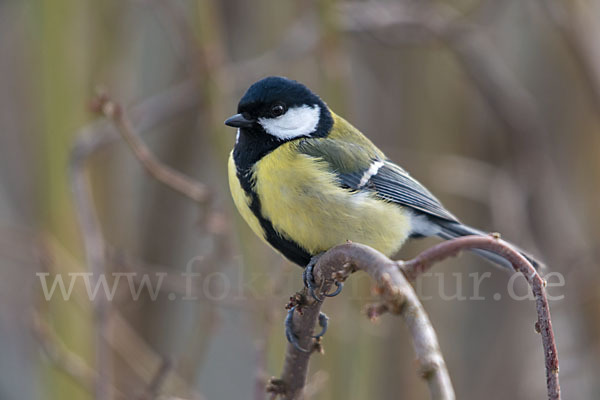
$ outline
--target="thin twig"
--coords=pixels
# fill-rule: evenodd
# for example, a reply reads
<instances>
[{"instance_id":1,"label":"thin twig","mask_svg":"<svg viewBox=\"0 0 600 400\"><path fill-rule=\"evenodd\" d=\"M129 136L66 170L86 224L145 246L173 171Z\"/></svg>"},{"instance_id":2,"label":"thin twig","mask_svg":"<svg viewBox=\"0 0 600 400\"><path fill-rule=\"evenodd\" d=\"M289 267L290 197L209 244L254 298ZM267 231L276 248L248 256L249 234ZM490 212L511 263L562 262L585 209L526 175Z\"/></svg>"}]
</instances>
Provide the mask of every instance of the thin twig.
<instances>
[{"instance_id":1,"label":"thin twig","mask_svg":"<svg viewBox=\"0 0 600 400\"><path fill-rule=\"evenodd\" d=\"M546 377L548 400L560 400L559 364L555 340L551 320L549 307L545 291L545 282L530 263L518 252L513 249L508 243L494 236L466 236L441 243L426 250L410 261L400 263L400 267L408 279L412 281L419 275L428 269L434 264L447 258L456 255L462 250L477 249L487 250L502 256L512 264L514 269L525 277L531 288L535 297L538 319L535 325L536 331L541 333L545 359Z\"/></svg>"},{"instance_id":2,"label":"thin twig","mask_svg":"<svg viewBox=\"0 0 600 400\"><path fill-rule=\"evenodd\" d=\"M119 332L119 335L110 335L105 338L111 351L119 357L131 371L136 379L133 381L149 385L156 376L156 372L164 361L164 357L158 354L133 327L128 319L115 307L110 314L108 324L110 332ZM52 235L44 238L40 252L51 255L44 258L44 268L52 275L58 274L62 271L80 271L84 268ZM164 378L163 391L187 397L194 400L205 400L204 396L189 385L187 380L177 371L173 370ZM74 304L78 305L81 310L87 311L85 305L88 300L88 295L85 290L78 290L75 286L73 293ZM119 383L119 389L115 388L115 393L128 393L120 397L129 399L133 397L133 393L139 392L139 387L122 387L132 384L128 381ZM37 316L43 327L50 328L48 324L40 318L40 311L36 311L34 315L34 324ZM50 360L55 362L59 368L64 369L62 361L54 359ZM56 338L55 342L60 342L55 333L46 337ZM34 325L33 330L38 329ZM65 351L70 352L66 347Z\"/></svg>"},{"instance_id":3,"label":"thin twig","mask_svg":"<svg viewBox=\"0 0 600 400\"><path fill-rule=\"evenodd\" d=\"M34 336L40 344L44 352L51 362L55 366L64 372L87 390L92 391L95 386L97 375L96 371L92 368L78 355L69 351L60 340L51 328L38 313L34 313L32 320L32 332Z\"/></svg>"},{"instance_id":4,"label":"thin twig","mask_svg":"<svg viewBox=\"0 0 600 400\"><path fill-rule=\"evenodd\" d=\"M162 122L167 121L175 116L198 107L200 100L198 83L191 79L180 83L146 99L130 109L129 114L135 128L139 132L145 132ZM76 139L72 151L79 159L86 159L94 153L105 146L114 142L119 139L119 134L111 123L104 118L100 118L80 129L75 135Z\"/></svg>"},{"instance_id":5,"label":"thin twig","mask_svg":"<svg viewBox=\"0 0 600 400\"><path fill-rule=\"evenodd\" d=\"M427 315L413 289L399 269L396 263L370 247L359 244L349 243L332 248L320 258L314 270L315 279L321 286L321 292L327 292L335 280L344 280L354 271L361 270L368 273L377 284L388 311L400 315L408 326L411 333L421 376L427 381L432 399L454 399L455 397L450 378L443 359L435 332ZM303 352L288 344L283 371L280 379L271 381L271 391L278 393L285 399L298 399L302 394L302 389L305 385L308 363L311 353ZM314 301L301 302L302 313L294 312L294 328L300 344L304 348L319 348L312 338L312 332L322 304Z\"/></svg>"},{"instance_id":6,"label":"thin twig","mask_svg":"<svg viewBox=\"0 0 600 400\"><path fill-rule=\"evenodd\" d=\"M287 345L284 365L280 379L271 378L267 386L267 391L273 394L272 398L279 396L284 399L288 400L301 398L303 389L306 383L309 359L313 351L320 349L319 343L315 342L313 338L313 331L319 315L323 303L313 300L304 290L299 294L297 302L301 311L294 312L293 319L294 334L298 337L298 342L301 348L311 350L307 352L301 351L289 342ZM320 281L322 291L327 292L333 283L332 280Z\"/></svg>"},{"instance_id":7,"label":"thin twig","mask_svg":"<svg viewBox=\"0 0 600 400\"><path fill-rule=\"evenodd\" d=\"M114 136L109 135L110 129L100 123L95 123L84 128L79 132L70 154L69 165L70 180L76 212L84 243L87 264L96 279L100 279L106 268L106 246L101 231L90 190L85 168L88 157L100 148L113 140ZM188 109L197 102L197 97L194 93L195 85L194 81L188 81L144 102L134 110L140 127L146 129L178 113ZM96 369L98 376L94 383L95 399L100 400L109 399L108 389L111 377L111 367L110 350L106 340L109 334L107 327L110 305L105 296L99 293L94 299ZM127 124L132 126L128 119Z\"/></svg>"},{"instance_id":8,"label":"thin twig","mask_svg":"<svg viewBox=\"0 0 600 400\"><path fill-rule=\"evenodd\" d=\"M149 384L144 394L140 396L139 400L152 400L156 399L164 383L167 376L173 368L173 360L169 357L163 357L161 364L160 364L156 373Z\"/></svg>"},{"instance_id":9,"label":"thin twig","mask_svg":"<svg viewBox=\"0 0 600 400\"><path fill-rule=\"evenodd\" d=\"M85 163L86 159L81 152L76 151L77 145L71 153L69 168L71 187L73 195L75 208L84 244L87 264L96 279L100 279L105 273L106 262L105 257L105 244L95 210L93 198L90 193L90 189L85 169ZM98 376L95 382L95 400L102 400L109 399L108 385L111 379L111 355L105 339L108 335L107 324L110 305L107 298L99 292L93 300L95 323L94 333L96 366Z\"/></svg>"},{"instance_id":10,"label":"thin twig","mask_svg":"<svg viewBox=\"0 0 600 400\"><path fill-rule=\"evenodd\" d=\"M371 316L375 316L383 312L393 312L401 315L409 327L423 376L428 382L432 399L455 398L433 329L412 288L405 279L412 280L435 264L462 251L476 248L491 251L507 259L514 267L515 271L522 273L530 285L536 300L538 319L535 325L537 331L541 334L544 351L548 400L560 400L560 389L558 373L558 358L548 303L544 289L545 283L530 263L507 243L496 237L468 236L444 242L425 251L410 261L396 263L369 247L357 244L348 244L337 246L323 255L315 267L314 272L317 282L321 284L323 293L330 289L333 279L343 280L356 270L365 270L377 283L384 302L372 308ZM305 382L310 354L299 351L293 345L288 345L282 377L271 381L270 391L289 399L299 398ZM314 348L315 344L311 335L322 303L308 301L302 303L302 314L294 313L294 327L302 348Z\"/></svg>"},{"instance_id":11,"label":"thin twig","mask_svg":"<svg viewBox=\"0 0 600 400\"><path fill-rule=\"evenodd\" d=\"M44 320L38 312L34 312L32 316L32 332L34 336L38 341L45 354L55 367L62 371L87 390L93 391L97 384L98 373L92 368L78 355L70 351L61 341L56 333ZM128 397L116 387L109 385L108 387L111 391L113 395L120 399L125 399Z\"/></svg>"},{"instance_id":12,"label":"thin twig","mask_svg":"<svg viewBox=\"0 0 600 400\"><path fill-rule=\"evenodd\" d=\"M198 203L205 203L209 198L209 192L204 185L170 167L167 166L159 161L140 138L134 132L133 126L129 118L120 105L108 99L105 95L101 94L93 101L92 108L96 111L101 111L103 115L113 121L116 126L119 133L129 146L136 157L149 173L160 182Z\"/></svg>"}]
</instances>

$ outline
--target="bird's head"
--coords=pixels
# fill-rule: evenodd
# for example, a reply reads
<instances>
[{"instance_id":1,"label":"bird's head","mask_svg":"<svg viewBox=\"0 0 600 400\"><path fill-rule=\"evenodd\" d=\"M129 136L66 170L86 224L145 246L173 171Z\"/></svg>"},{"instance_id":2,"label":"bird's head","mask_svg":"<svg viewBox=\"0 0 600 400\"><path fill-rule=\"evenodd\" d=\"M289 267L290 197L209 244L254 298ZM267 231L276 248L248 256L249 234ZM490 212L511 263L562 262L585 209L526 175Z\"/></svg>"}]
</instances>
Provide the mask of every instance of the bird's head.
<instances>
[{"instance_id":1,"label":"bird's head","mask_svg":"<svg viewBox=\"0 0 600 400\"><path fill-rule=\"evenodd\" d=\"M238 113L225 121L226 125L239 128L242 133L258 137L262 136L270 141L284 142L302 137L322 137L327 136L333 124L332 116L326 104L315 94L301 83L282 77L267 77L253 84L242 97L238 105Z\"/></svg>"}]
</instances>

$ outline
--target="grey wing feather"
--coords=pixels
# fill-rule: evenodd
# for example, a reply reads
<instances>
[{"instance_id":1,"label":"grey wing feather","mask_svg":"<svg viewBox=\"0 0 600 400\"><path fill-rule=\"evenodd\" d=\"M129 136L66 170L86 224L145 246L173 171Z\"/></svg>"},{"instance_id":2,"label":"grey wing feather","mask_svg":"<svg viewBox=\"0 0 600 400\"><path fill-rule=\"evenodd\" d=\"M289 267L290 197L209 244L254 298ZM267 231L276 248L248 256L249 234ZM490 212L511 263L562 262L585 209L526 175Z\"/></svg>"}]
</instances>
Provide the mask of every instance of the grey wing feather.
<instances>
[{"instance_id":1,"label":"grey wing feather","mask_svg":"<svg viewBox=\"0 0 600 400\"><path fill-rule=\"evenodd\" d=\"M379 197L392 202L415 209L427 214L451 221L457 221L457 218L445 209L441 203L422 185L400 167L386 160L383 165L366 183L364 188L374 190ZM342 184L354 189L364 189L359 184L363 176L364 172L353 174L344 174L340 175Z\"/></svg>"},{"instance_id":2,"label":"grey wing feather","mask_svg":"<svg viewBox=\"0 0 600 400\"><path fill-rule=\"evenodd\" d=\"M437 199L423 186L400 167L389 161L384 161L375 150L370 151L359 144L337 140L325 139L305 139L298 143L298 150L303 153L312 157L317 157L329 164L331 171L337 175L341 186L356 190L372 190L382 199L423 212L428 215L451 221L457 221L457 218L447 211ZM369 170L375 162L381 165L379 169L373 171Z\"/></svg>"}]
</instances>

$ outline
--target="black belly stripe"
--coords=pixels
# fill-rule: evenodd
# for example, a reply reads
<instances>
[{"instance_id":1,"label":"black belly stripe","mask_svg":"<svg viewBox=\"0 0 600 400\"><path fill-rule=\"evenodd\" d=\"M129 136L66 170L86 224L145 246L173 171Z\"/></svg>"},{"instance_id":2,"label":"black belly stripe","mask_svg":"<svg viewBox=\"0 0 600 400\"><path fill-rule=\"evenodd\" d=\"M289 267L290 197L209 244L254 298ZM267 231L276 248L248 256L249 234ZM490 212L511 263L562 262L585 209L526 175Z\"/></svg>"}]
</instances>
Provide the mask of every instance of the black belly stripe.
<instances>
[{"instance_id":1,"label":"black belly stripe","mask_svg":"<svg viewBox=\"0 0 600 400\"><path fill-rule=\"evenodd\" d=\"M253 188L250 176L251 172L241 173L238 171L236 174L244 191L250 196L251 200L249 207L258 220L265 234L265 238L271 245L292 262L304 267L308 264L313 256L295 242L280 235L274 228L271 221L263 216L261 209L261 205L259 197Z\"/></svg>"},{"instance_id":2,"label":"black belly stripe","mask_svg":"<svg viewBox=\"0 0 600 400\"><path fill-rule=\"evenodd\" d=\"M236 174L242 188L252 201L249 207L258 220L264 232L266 240L289 260L303 267L307 265L312 257L312 255L295 242L289 239L284 237L275 230L270 220L264 217L262 213L260 200L252 184L252 168L255 163L285 142L269 135L261 131L256 131L257 127L254 129L240 129L240 134L234 149L233 155L236 168Z\"/></svg>"}]
</instances>

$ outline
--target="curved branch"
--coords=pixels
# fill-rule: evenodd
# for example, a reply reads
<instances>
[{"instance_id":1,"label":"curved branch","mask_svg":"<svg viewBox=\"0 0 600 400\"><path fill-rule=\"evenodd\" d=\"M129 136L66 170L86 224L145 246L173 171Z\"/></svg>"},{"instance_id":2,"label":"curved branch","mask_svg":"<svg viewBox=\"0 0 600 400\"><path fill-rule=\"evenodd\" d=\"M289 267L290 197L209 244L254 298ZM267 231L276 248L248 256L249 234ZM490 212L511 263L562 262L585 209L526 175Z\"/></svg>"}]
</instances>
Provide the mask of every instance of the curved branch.
<instances>
[{"instance_id":1,"label":"curved branch","mask_svg":"<svg viewBox=\"0 0 600 400\"><path fill-rule=\"evenodd\" d=\"M199 203L206 203L210 194L205 185L160 162L140 138L134 132L133 125L120 105L112 101L105 94L101 94L93 101L92 108L96 111L102 112L108 118L113 121L119 133L126 142L142 165L155 179L176 191Z\"/></svg>"},{"instance_id":2,"label":"curved branch","mask_svg":"<svg viewBox=\"0 0 600 400\"><path fill-rule=\"evenodd\" d=\"M512 264L515 271L523 274L531 288L536 300L536 307L538 319L535 325L536 331L541 334L544 351L548 400L560 400L559 364L548 302L545 291L545 282L530 263L518 252L513 249L508 243L502 240L496 235L489 236L466 236L441 243L426 250L410 261L400 263L400 267L408 279L412 280L438 262L455 255L464 250L479 249L491 251L505 258Z\"/></svg>"},{"instance_id":3,"label":"curved branch","mask_svg":"<svg viewBox=\"0 0 600 400\"><path fill-rule=\"evenodd\" d=\"M150 97L128 110L131 119L137 132L144 132L154 127L159 123L170 119L182 113L193 109L199 105L200 101L199 90L197 82L193 80L189 80L168 88L164 91ZM114 128L111 123L102 118L83 127L75 134L76 140L73 145L72 152L73 156L81 160L86 160L97 151L119 139L119 135ZM97 105L96 101L92 101L92 109Z\"/></svg>"},{"instance_id":4,"label":"curved branch","mask_svg":"<svg viewBox=\"0 0 600 400\"><path fill-rule=\"evenodd\" d=\"M102 121L85 127L77 133L69 158L69 175L74 204L84 244L87 264L96 279L100 278L106 271L106 246L97 216L85 167L89 156L118 136ZM189 81L168 90L147 100L133 110L136 117L136 128L146 129L165 119L190 108L197 102L196 87L194 81ZM97 295L93 301L95 324L95 348L97 377L94 382L95 399L106 399L110 397L109 389L112 371L111 364L111 353L108 347L108 321L111 310L110 304L105 296ZM100 97L94 106L105 113L112 111L114 115L116 107L107 106L107 97ZM119 113L121 124L117 124L121 131L125 128L132 132L131 124L128 119L123 119L123 113ZM200 191L197 190L195 199L201 200Z\"/></svg>"},{"instance_id":5,"label":"curved branch","mask_svg":"<svg viewBox=\"0 0 600 400\"><path fill-rule=\"evenodd\" d=\"M344 280L353 272L361 270L369 274L378 286L383 302L379 309L398 314L403 318L411 334L421 376L427 381L432 399L448 400L455 399L454 391L438 342L435 332L428 317L412 287L398 268L398 264L372 248L359 244L349 243L334 247L325 253L319 260L314 269L315 281L320 285L323 293L327 292L335 280ZM303 353L288 343L283 371L281 379L271 380L268 391L281 395L284 399L297 399L301 394L306 378L308 363L311 353ZM295 334L300 338L300 345L304 348L320 348L319 343L313 343L312 334L322 303L305 300L303 295L301 301L302 313L294 313Z\"/></svg>"},{"instance_id":6,"label":"curved branch","mask_svg":"<svg viewBox=\"0 0 600 400\"><path fill-rule=\"evenodd\" d=\"M76 144L70 155L69 164L69 176L75 210L83 240L87 266L92 273L97 285L106 270L105 244L96 212L85 168L86 156ZM93 298L93 307L95 324L94 335L94 341L97 377L94 382L95 399L101 400L110 399L109 387L112 373L112 359L106 340L108 332L108 321L110 309L110 304L106 296L98 295Z\"/></svg>"},{"instance_id":7,"label":"curved branch","mask_svg":"<svg viewBox=\"0 0 600 400\"><path fill-rule=\"evenodd\" d=\"M436 263L453 256L464 250L479 249L488 250L500 255L510 261L516 271L522 273L531 287L536 300L538 319L535 325L536 329L541 335L544 350L548 399L553 400L560 400L560 389L558 373L558 358L548 303L545 292L545 282L525 258L497 236L466 236L441 243L426 250L410 261L404 262L394 262L370 247L358 244L344 244L331 249L322 256L314 269L314 276L323 293L327 292L335 280L343 281L352 273L358 270L366 271L376 282L384 302L371 308L369 314L378 314L385 311L400 314L407 324L413 338L413 344L422 375L427 381L432 399L453 399L454 395L450 380L439 347L435 333L427 316L408 281L412 281ZM268 390L282 396L286 399L297 399L300 395L305 382L310 354L299 351L292 345L288 345L283 372L281 379L273 379ZM304 301L304 291L299 300L303 307L301 313L294 313L294 326L303 348L320 348L319 343L314 344L311 336L322 304L311 301Z\"/></svg>"}]
</instances>

